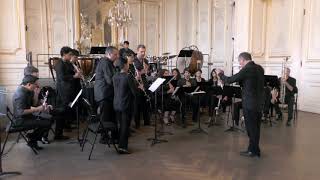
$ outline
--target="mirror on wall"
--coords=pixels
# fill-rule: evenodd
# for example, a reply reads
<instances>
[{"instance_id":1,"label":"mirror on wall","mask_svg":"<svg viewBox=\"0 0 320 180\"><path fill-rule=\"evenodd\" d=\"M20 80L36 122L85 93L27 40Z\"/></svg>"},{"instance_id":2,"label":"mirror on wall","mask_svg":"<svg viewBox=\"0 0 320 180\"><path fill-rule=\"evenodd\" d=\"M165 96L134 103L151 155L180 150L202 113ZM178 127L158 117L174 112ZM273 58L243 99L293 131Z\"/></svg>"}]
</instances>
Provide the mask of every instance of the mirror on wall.
<instances>
[{"instance_id":1,"label":"mirror on wall","mask_svg":"<svg viewBox=\"0 0 320 180\"><path fill-rule=\"evenodd\" d=\"M108 12L110 8L114 3L109 0L79 0L80 4L80 40L78 46L86 53L91 46L105 46L113 44L113 31L112 27L108 23L107 18Z\"/></svg>"}]
</instances>

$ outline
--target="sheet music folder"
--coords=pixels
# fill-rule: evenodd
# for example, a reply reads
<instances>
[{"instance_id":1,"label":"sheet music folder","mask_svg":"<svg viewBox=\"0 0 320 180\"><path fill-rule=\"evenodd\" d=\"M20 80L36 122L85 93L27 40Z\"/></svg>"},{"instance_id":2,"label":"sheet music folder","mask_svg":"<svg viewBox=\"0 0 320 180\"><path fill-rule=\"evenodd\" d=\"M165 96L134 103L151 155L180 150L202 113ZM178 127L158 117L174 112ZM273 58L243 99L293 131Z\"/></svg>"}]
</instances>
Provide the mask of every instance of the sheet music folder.
<instances>
[{"instance_id":1,"label":"sheet music folder","mask_svg":"<svg viewBox=\"0 0 320 180\"><path fill-rule=\"evenodd\" d=\"M193 53L194 50L181 50L179 53L178 57L191 57Z\"/></svg>"},{"instance_id":2,"label":"sheet music folder","mask_svg":"<svg viewBox=\"0 0 320 180\"><path fill-rule=\"evenodd\" d=\"M149 88L148 90L152 91L150 92L155 92L163 83L166 79L161 78L157 78L155 82L153 83L152 84Z\"/></svg>"},{"instance_id":3,"label":"sheet music folder","mask_svg":"<svg viewBox=\"0 0 320 180\"><path fill-rule=\"evenodd\" d=\"M78 100L82 93L82 89L81 89L74 100L73 101L69 106L70 108L74 108L73 107Z\"/></svg>"}]
</instances>

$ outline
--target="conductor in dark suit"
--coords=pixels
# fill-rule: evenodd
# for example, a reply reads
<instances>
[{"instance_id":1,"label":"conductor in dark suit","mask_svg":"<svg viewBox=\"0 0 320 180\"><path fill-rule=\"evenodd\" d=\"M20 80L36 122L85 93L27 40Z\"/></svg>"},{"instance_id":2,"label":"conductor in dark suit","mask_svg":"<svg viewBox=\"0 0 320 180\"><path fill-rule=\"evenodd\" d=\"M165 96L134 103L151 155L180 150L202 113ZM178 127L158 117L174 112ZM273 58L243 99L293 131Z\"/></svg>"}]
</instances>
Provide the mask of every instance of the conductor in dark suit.
<instances>
[{"instance_id":1,"label":"conductor in dark suit","mask_svg":"<svg viewBox=\"0 0 320 180\"><path fill-rule=\"evenodd\" d=\"M260 129L262 113L264 102L264 70L261 66L256 64L252 60L251 53L244 52L239 55L238 59L241 69L238 73L230 77L225 76L222 70L218 70L217 72L221 79L226 83L242 82L243 87L242 90L242 104L246 127L249 139L249 145L247 151L241 152L240 155L250 157L260 156L259 140L260 138Z\"/></svg>"}]
</instances>

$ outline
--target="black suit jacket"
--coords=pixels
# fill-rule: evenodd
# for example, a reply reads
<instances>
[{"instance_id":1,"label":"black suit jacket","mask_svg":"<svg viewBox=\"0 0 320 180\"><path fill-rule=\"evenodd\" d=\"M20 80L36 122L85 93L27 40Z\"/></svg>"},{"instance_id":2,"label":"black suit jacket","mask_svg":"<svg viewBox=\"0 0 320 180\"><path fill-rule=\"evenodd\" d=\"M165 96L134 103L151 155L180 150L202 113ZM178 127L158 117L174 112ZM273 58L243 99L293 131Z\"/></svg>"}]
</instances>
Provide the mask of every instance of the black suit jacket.
<instances>
[{"instance_id":1,"label":"black suit jacket","mask_svg":"<svg viewBox=\"0 0 320 180\"><path fill-rule=\"evenodd\" d=\"M113 85L113 79L112 79L115 73L115 68L112 61L109 59L107 58L103 58L105 59L101 59L98 64L95 73L96 73L94 89L94 94L96 102L100 102L104 100L113 101L114 92Z\"/></svg>"},{"instance_id":2,"label":"black suit jacket","mask_svg":"<svg viewBox=\"0 0 320 180\"><path fill-rule=\"evenodd\" d=\"M136 95L138 90L133 79L131 78L129 74L121 72L122 73L116 73L113 78L114 92L114 102L113 100L114 109L117 111L123 112L124 111L133 110L134 95L135 97Z\"/></svg>"},{"instance_id":3,"label":"black suit jacket","mask_svg":"<svg viewBox=\"0 0 320 180\"><path fill-rule=\"evenodd\" d=\"M223 74L219 74L220 78L226 83L230 84L236 82L242 82L242 102L243 108L250 109L248 110L262 111L264 103L265 96L264 85L264 70L261 66L256 64L252 61L248 63L238 72L238 73L230 77L224 76Z\"/></svg>"},{"instance_id":4,"label":"black suit jacket","mask_svg":"<svg viewBox=\"0 0 320 180\"><path fill-rule=\"evenodd\" d=\"M62 103L59 105L68 105L75 97L76 93L76 89L78 90L75 85L77 80L73 76L75 73L74 69L71 63L66 61L60 60L59 60L56 65L55 68L57 79L56 84L59 102Z\"/></svg>"}]
</instances>

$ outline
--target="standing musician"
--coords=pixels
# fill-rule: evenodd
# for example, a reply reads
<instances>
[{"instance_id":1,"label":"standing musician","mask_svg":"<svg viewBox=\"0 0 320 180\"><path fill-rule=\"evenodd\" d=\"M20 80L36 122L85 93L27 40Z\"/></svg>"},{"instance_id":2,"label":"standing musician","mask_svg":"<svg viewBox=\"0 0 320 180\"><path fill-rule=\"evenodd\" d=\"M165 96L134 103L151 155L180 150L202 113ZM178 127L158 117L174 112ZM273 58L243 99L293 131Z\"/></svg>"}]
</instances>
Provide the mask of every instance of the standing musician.
<instances>
[{"instance_id":1,"label":"standing musician","mask_svg":"<svg viewBox=\"0 0 320 180\"><path fill-rule=\"evenodd\" d=\"M72 49L71 63L72 63L76 66L78 70L80 69L80 65L78 61L78 58L80 55L79 51L75 49ZM74 79L75 92L79 92L82 89L81 84L81 78L76 78L78 79ZM74 67L74 71L77 72L77 71ZM82 77L83 77L82 71L81 73Z\"/></svg>"},{"instance_id":2,"label":"standing musician","mask_svg":"<svg viewBox=\"0 0 320 180\"><path fill-rule=\"evenodd\" d=\"M66 128L71 129L71 122L75 119L76 115L74 110L69 107L69 103L73 101L77 94L75 83L82 75L81 72L76 72L72 64L71 65L72 52L73 50L69 47L62 47L60 51L60 56L61 54L62 59L58 61L55 67L56 74L57 76L56 85L58 97L58 104L61 109L63 114L64 114L63 117L67 117Z\"/></svg>"},{"instance_id":3,"label":"standing musician","mask_svg":"<svg viewBox=\"0 0 320 180\"><path fill-rule=\"evenodd\" d=\"M113 106L116 112L117 119L120 125L119 138L119 154L131 154L128 150L128 144L129 130L131 118L131 112L133 109L134 97L137 93L137 86L136 86L133 78L130 78L130 75L128 74L129 66L128 59L120 58L116 63L121 70L113 76L114 96Z\"/></svg>"},{"instance_id":4,"label":"standing musician","mask_svg":"<svg viewBox=\"0 0 320 180\"><path fill-rule=\"evenodd\" d=\"M140 90L135 99L135 112L134 110L135 116L135 124L137 129L140 128L140 115L142 112L142 114L144 121L144 125L149 127L150 123L150 119L149 108L150 110L149 104L149 100L146 93L148 86L147 81L147 77L146 75L148 70L146 65L148 64L147 60L145 59L146 51L146 47L143 45L138 45L137 50L137 55L133 62L133 65L138 75L137 77L140 84L142 83L144 87L144 90Z\"/></svg>"},{"instance_id":5,"label":"standing musician","mask_svg":"<svg viewBox=\"0 0 320 180\"><path fill-rule=\"evenodd\" d=\"M112 79L114 75L116 70L115 69L114 63L118 58L118 51L115 47L111 46L110 46L106 48L106 58L101 59L98 64L95 72L96 74L94 87L94 91L95 101L98 103L100 111L100 115L101 121L105 121L112 122L116 124L115 114L114 110L113 105L114 94L113 79ZM105 144L108 142L107 134L104 131L100 140L100 143ZM117 137L117 132L113 132L113 137Z\"/></svg>"},{"instance_id":6,"label":"standing musician","mask_svg":"<svg viewBox=\"0 0 320 180\"><path fill-rule=\"evenodd\" d=\"M136 54L129 48L129 41L124 41L123 44L123 49L122 47L119 51L119 56L121 57L125 57L125 54L134 54L132 55Z\"/></svg>"},{"instance_id":7,"label":"standing musician","mask_svg":"<svg viewBox=\"0 0 320 180\"><path fill-rule=\"evenodd\" d=\"M284 77L282 77L278 80L283 84L285 85L285 103L288 104L288 115L287 124L285 125L289 126L291 125L292 117L293 119L293 114L294 98L294 94L298 92L298 90L296 86L296 79L290 76L290 70L289 68L285 68ZM279 107L279 104L281 103L276 103L274 104L276 112L278 116L278 119L282 119L282 113Z\"/></svg>"},{"instance_id":8,"label":"standing musician","mask_svg":"<svg viewBox=\"0 0 320 180\"><path fill-rule=\"evenodd\" d=\"M262 113L264 101L264 69L259 65L255 64L252 60L251 53L244 52L239 55L238 59L241 69L238 73L230 77L225 76L222 70L218 69L217 73L224 82L228 84L241 81L243 85L242 94L242 102L245 121L247 131L249 138L249 145L247 150L240 153L240 155L250 157L260 156L259 140L260 138L260 129Z\"/></svg>"},{"instance_id":9,"label":"standing musician","mask_svg":"<svg viewBox=\"0 0 320 180\"><path fill-rule=\"evenodd\" d=\"M196 80L190 78L191 75L188 68L185 68L184 71L184 78L182 78L178 81L177 86L180 87L193 87L197 85ZM186 110L187 98L185 94L181 94L180 92L179 97L180 101L181 99L182 107L182 118L183 128L186 128L186 122L185 118ZM192 118L193 122L196 122L197 120L197 115L198 109L196 101L194 98L191 98L192 114Z\"/></svg>"},{"instance_id":10,"label":"standing musician","mask_svg":"<svg viewBox=\"0 0 320 180\"><path fill-rule=\"evenodd\" d=\"M165 124L169 126L170 124L175 122L175 116L177 108L178 106L179 108L179 102L176 101L172 96L173 92L175 91L175 87L172 84L173 78L171 81L163 85L163 106L164 115L163 120ZM170 75L168 70L166 69L162 69L161 72L160 76L163 77L167 77ZM159 91L160 95L159 100L160 98L160 103L162 99L161 94L162 96L161 91ZM176 76L172 77L175 78L175 77ZM170 122L169 120L170 117ZM161 108L161 105L160 106Z\"/></svg>"}]
</instances>

